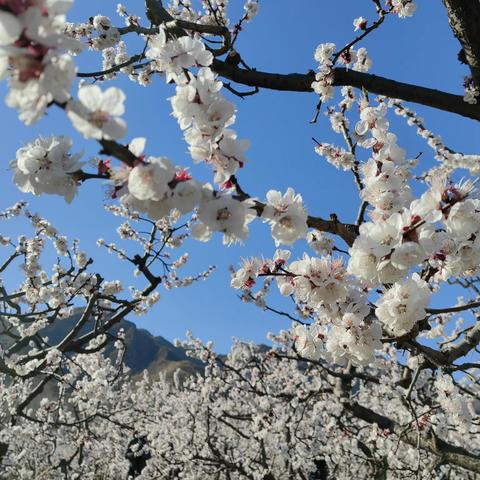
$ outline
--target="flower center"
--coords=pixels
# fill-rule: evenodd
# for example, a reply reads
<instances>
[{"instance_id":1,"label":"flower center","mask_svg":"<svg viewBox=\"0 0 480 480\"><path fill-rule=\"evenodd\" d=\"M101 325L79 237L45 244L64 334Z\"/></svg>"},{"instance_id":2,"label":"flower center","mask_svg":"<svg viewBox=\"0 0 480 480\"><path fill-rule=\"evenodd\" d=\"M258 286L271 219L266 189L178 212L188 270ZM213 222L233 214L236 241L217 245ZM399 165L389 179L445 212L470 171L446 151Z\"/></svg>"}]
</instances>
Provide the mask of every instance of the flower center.
<instances>
[{"instance_id":1,"label":"flower center","mask_svg":"<svg viewBox=\"0 0 480 480\"><path fill-rule=\"evenodd\" d=\"M15 57L9 57L10 64L14 69L18 70L18 80L21 82L26 82L32 79L37 79L43 74L44 66L41 61L33 57L26 55Z\"/></svg>"},{"instance_id":2,"label":"flower center","mask_svg":"<svg viewBox=\"0 0 480 480\"><path fill-rule=\"evenodd\" d=\"M407 311L407 306L404 304L399 304L396 308L397 312L401 315L406 313Z\"/></svg>"},{"instance_id":3,"label":"flower center","mask_svg":"<svg viewBox=\"0 0 480 480\"><path fill-rule=\"evenodd\" d=\"M97 110L95 111L90 113L89 116L89 122L100 128L109 120L109 114L101 110Z\"/></svg>"},{"instance_id":4,"label":"flower center","mask_svg":"<svg viewBox=\"0 0 480 480\"><path fill-rule=\"evenodd\" d=\"M288 216L285 216L281 218L279 222L280 225L285 228L290 229L294 226L293 225L292 219Z\"/></svg>"},{"instance_id":5,"label":"flower center","mask_svg":"<svg viewBox=\"0 0 480 480\"><path fill-rule=\"evenodd\" d=\"M217 218L216 216L217 221L224 221L228 220L232 217L232 213L228 210L229 209L225 207L223 208L218 210L217 213Z\"/></svg>"}]
</instances>

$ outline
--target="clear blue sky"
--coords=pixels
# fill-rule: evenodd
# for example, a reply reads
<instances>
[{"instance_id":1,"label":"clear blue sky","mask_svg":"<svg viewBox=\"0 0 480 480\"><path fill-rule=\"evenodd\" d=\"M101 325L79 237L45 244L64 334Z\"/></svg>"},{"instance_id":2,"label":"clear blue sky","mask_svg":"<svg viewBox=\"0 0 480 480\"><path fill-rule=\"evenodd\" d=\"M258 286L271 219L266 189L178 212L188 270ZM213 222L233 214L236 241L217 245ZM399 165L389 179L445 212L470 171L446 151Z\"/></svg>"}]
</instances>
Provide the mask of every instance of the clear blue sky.
<instances>
[{"instance_id":1,"label":"clear blue sky","mask_svg":"<svg viewBox=\"0 0 480 480\"><path fill-rule=\"evenodd\" d=\"M316 125L309 125L317 100L313 94L265 91L245 100L226 94L238 107L236 128L241 138L249 138L253 144L248 154L250 161L239 175L243 188L254 196L262 197L271 188L284 190L290 185L302 194L311 215L327 216L333 211L344 221L353 222L359 201L351 176L335 169L314 153L311 137L341 145L341 138L332 132L326 119L322 116ZM229 285L228 266L238 264L243 256L272 256L275 248L266 226L257 221L252 225L250 239L242 246L222 247L220 235L207 245L190 240L187 244L191 260L189 272L201 271L213 263L218 269L209 280L184 289L169 292L161 290L162 300L146 317L131 319L152 332L170 339L183 336L187 328L205 340L212 339L220 351L226 351L233 337L263 342L266 332L289 326L278 317L241 303ZM237 47L246 63L260 70L285 73L304 72L315 68L313 53L319 43L332 41L341 46L354 37L352 19L361 15L373 20L372 2L365 0L345 0L338 2L303 0L262 0L258 17L244 29ZM108 278L120 277L127 286L131 280L130 270L95 247L96 238L114 239L118 220L103 211L102 206L108 196L99 182L87 182L70 206L58 197L34 197L22 194L13 186L7 166L18 148L38 135L65 134L74 137L74 151L85 150L87 158L97 152L97 144L85 140L75 133L63 113L52 110L45 119L29 129L19 122L15 111L7 109L2 102L0 109L3 166L0 172L0 209L22 198L30 202L31 208L45 216L72 238L80 238L83 249L97 257L97 268ZM388 18L384 26L361 45L366 46L374 62L372 73L399 80L462 94L462 79L468 70L457 62L458 43L450 32L442 2L418 2L418 11L412 19ZM147 136L147 154L169 156L176 165L191 166L186 146L176 122L170 115L170 105L167 99L174 90L159 77L151 87L143 88L123 79L114 82L127 93L126 117L129 127L127 140L137 136ZM468 153L480 152L480 139L476 122L426 108L414 107L425 118L427 127L438 133L451 148ZM401 146L413 157L423 151L421 171L434 163L431 150L399 119L392 117ZM113 15L117 0L98 2L76 1L70 19L78 22L98 13ZM101 64L100 57L87 53L78 59L82 70L97 70ZM192 167L193 176L204 181L211 181L210 171L201 165ZM125 1L128 10L143 16L141 1ZM244 1L232 0L232 11L240 12ZM305 245L300 241L295 253L300 254ZM449 295L437 302L444 305L451 299ZM0 93L3 97L7 87L1 83Z\"/></svg>"}]
</instances>

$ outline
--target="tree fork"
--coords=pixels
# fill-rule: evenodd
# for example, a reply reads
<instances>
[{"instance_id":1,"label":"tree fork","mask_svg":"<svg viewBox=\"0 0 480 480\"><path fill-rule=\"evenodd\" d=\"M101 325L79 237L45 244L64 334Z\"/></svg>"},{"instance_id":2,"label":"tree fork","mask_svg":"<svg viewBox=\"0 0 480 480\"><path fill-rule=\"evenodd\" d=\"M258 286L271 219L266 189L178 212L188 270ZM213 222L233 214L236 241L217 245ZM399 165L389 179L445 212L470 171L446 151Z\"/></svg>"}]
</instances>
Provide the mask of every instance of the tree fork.
<instances>
[{"instance_id":1,"label":"tree fork","mask_svg":"<svg viewBox=\"0 0 480 480\"><path fill-rule=\"evenodd\" d=\"M456 114L476 120L480 120L480 106L466 103L462 96L412 84L400 82L380 76L339 68L333 68L334 86L350 86L366 90L375 94L384 95L391 98L396 98ZM301 92L313 92L311 85L315 78L315 72L283 74L258 71L254 69L249 70L215 59L211 68L219 75L237 83L253 87L284 91ZM462 35L458 37L466 49L467 59L471 68L476 71L480 82L480 29L477 28L480 17L480 2L476 0L443 0L449 10L449 19L452 25L459 25L458 30ZM161 0L145 0L147 17L153 25L159 25L175 20L163 6ZM179 28L171 34L178 36L185 35L185 30ZM451 26L456 35L455 27Z\"/></svg>"}]
</instances>

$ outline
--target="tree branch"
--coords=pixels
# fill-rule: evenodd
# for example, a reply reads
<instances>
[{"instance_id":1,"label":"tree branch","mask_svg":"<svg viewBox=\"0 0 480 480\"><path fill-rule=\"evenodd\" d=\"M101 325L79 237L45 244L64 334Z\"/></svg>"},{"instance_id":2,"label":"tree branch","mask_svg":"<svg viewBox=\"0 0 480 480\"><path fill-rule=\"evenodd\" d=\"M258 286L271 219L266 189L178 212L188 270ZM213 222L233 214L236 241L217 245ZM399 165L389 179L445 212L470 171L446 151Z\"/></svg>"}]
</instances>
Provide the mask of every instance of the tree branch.
<instances>
[{"instance_id":1,"label":"tree branch","mask_svg":"<svg viewBox=\"0 0 480 480\"><path fill-rule=\"evenodd\" d=\"M430 308L426 309L426 312L433 315L437 314L450 313L454 313L472 309L480 307L480 302L472 302L467 304L451 307L442 308L438 309Z\"/></svg>"},{"instance_id":2,"label":"tree branch","mask_svg":"<svg viewBox=\"0 0 480 480\"><path fill-rule=\"evenodd\" d=\"M438 90L400 82L376 75L339 68L333 68L334 86L350 86L366 90L372 93L419 104L460 115L469 118L480 120L480 106L470 104L464 101L462 95L456 95ZM305 74L298 73L284 74L271 73L244 69L221 60L215 59L211 67L216 73L237 83L257 88L264 88L276 90L298 92L312 92L311 84L315 79L315 74L313 70ZM480 43L477 39L480 35L476 20L480 17L480 4L477 0L466 2L462 0L443 0L447 7L449 14L449 19L455 32L457 27L459 39L466 49L467 57L474 79L476 74L480 79ZM169 33L174 36L182 36L187 34L181 26L189 22L176 21L163 6L161 0L145 0L146 11L148 19L156 26L170 22ZM229 47L229 38L221 27L214 27L220 29L213 34L224 35L224 45L216 54L225 53ZM134 29L126 27L129 32ZM189 24L191 28L196 24Z\"/></svg>"},{"instance_id":3,"label":"tree branch","mask_svg":"<svg viewBox=\"0 0 480 480\"><path fill-rule=\"evenodd\" d=\"M471 471L480 473L480 457L467 451L463 448L450 444L439 438L431 431L425 435L418 438L417 432L413 431L405 432L405 428L395 421L357 403L345 404L345 406L354 416L370 424L376 424L381 428L389 431L399 436L401 440L415 447L419 439L419 447L441 457L449 463L453 464Z\"/></svg>"},{"instance_id":4,"label":"tree branch","mask_svg":"<svg viewBox=\"0 0 480 480\"><path fill-rule=\"evenodd\" d=\"M478 120L480 120L480 107L466 103L461 96L433 89L400 82L376 75L353 71L342 68L334 68L334 86L349 86L365 89L369 92L419 104ZM256 87L283 91L302 92L313 92L311 85L315 78L313 70L306 74L295 73L287 74L281 74L242 69L219 60L215 59L212 66L213 70L221 76L240 84Z\"/></svg>"},{"instance_id":5,"label":"tree branch","mask_svg":"<svg viewBox=\"0 0 480 480\"><path fill-rule=\"evenodd\" d=\"M480 320L478 316L475 325L466 333L462 341L458 344L454 346L450 347L443 352L448 359L448 363L452 363L456 360L466 355L477 346L480 342Z\"/></svg>"},{"instance_id":6,"label":"tree branch","mask_svg":"<svg viewBox=\"0 0 480 480\"><path fill-rule=\"evenodd\" d=\"M479 26L480 16L480 1L476 0L442 0L447 10L448 20L451 28L454 34L459 41L463 49L462 56L464 60L468 65L470 69L472 77L476 86L480 88L480 30Z\"/></svg>"}]
</instances>

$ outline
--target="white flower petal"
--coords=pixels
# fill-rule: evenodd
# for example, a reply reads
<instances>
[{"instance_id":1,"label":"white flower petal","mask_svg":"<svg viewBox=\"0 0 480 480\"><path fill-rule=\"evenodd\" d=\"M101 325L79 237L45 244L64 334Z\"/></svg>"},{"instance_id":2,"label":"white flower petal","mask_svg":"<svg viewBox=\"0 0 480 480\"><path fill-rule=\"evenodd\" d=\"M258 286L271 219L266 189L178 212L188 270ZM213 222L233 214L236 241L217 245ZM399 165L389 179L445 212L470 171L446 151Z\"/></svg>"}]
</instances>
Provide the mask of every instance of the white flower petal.
<instances>
[{"instance_id":1,"label":"white flower petal","mask_svg":"<svg viewBox=\"0 0 480 480\"><path fill-rule=\"evenodd\" d=\"M102 102L103 97L103 93L101 89L96 85L87 85L80 88L78 92L78 97L82 104L92 111L99 110Z\"/></svg>"},{"instance_id":2,"label":"white flower petal","mask_svg":"<svg viewBox=\"0 0 480 480\"><path fill-rule=\"evenodd\" d=\"M125 110L124 107L125 95L121 89L114 87L110 87L103 93L103 97L101 101L101 110L106 112L114 116L122 116Z\"/></svg>"},{"instance_id":3,"label":"white flower petal","mask_svg":"<svg viewBox=\"0 0 480 480\"><path fill-rule=\"evenodd\" d=\"M16 41L20 36L23 30L22 25L18 18L14 15L6 11L0 10L0 46L4 46L9 45Z\"/></svg>"}]
</instances>

